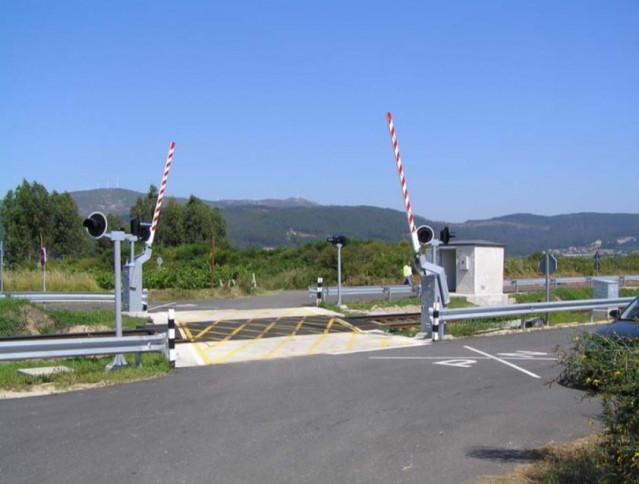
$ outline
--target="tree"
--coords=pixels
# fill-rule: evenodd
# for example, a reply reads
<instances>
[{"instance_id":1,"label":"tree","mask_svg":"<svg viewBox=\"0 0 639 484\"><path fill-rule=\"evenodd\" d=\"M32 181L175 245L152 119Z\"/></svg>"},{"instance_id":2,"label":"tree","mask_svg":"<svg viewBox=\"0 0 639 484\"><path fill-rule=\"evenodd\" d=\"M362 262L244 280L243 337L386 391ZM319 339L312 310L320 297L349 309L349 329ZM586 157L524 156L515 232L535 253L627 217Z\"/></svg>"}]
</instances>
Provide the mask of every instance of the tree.
<instances>
[{"instance_id":1,"label":"tree","mask_svg":"<svg viewBox=\"0 0 639 484\"><path fill-rule=\"evenodd\" d=\"M157 229L157 243L164 245L174 247L181 245L185 240L185 210L174 198L170 198L167 203L165 208L162 210Z\"/></svg>"},{"instance_id":2,"label":"tree","mask_svg":"<svg viewBox=\"0 0 639 484\"><path fill-rule=\"evenodd\" d=\"M213 225L209 207L201 200L193 195L191 195L185 206L184 210L185 242L192 243L208 242L213 234Z\"/></svg>"},{"instance_id":3,"label":"tree","mask_svg":"<svg viewBox=\"0 0 639 484\"><path fill-rule=\"evenodd\" d=\"M50 197L52 212L51 226L52 236L50 251L54 255L78 257L86 254L88 246L88 238L82 225L82 219L77 212L77 205L71 196L67 193L60 194L53 190Z\"/></svg>"},{"instance_id":4,"label":"tree","mask_svg":"<svg viewBox=\"0 0 639 484\"><path fill-rule=\"evenodd\" d=\"M137 217L143 222L152 222L156 203L157 203L158 193L157 189L154 185L150 185L148 193L145 197L138 197L133 207L131 207L130 212L131 218Z\"/></svg>"},{"instance_id":5,"label":"tree","mask_svg":"<svg viewBox=\"0 0 639 484\"><path fill-rule=\"evenodd\" d=\"M34 181L31 185L25 180L13 191L9 191L4 198L0 212L0 217L6 239L7 260L11 263L27 260L27 261L38 260L40 247L47 247L49 254L53 257L75 256L84 254L86 242L81 231L81 219L77 212L77 206L69 194L48 193L45 187Z\"/></svg>"},{"instance_id":6,"label":"tree","mask_svg":"<svg viewBox=\"0 0 639 484\"><path fill-rule=\"evenodd\" d=\"M216 243L218 244L226 240L226 222L218 208L211 208L198 198L191 195L184 208L185 243L196 243L209 242L213 235L216 239Z\"/></svg>"}]
</instances>

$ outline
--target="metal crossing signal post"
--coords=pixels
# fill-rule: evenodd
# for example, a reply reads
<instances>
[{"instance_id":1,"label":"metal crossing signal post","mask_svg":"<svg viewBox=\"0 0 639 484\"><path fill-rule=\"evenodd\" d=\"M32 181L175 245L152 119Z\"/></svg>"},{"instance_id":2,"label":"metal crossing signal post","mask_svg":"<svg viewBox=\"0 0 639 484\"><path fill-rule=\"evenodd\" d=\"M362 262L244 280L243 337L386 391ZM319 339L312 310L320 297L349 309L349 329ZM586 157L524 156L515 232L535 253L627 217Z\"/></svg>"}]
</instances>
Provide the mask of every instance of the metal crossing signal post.
<instances>
[{"instance_id":1,"label":"metal crossing signal post","mask_svg":"<svg viewBox=\"0 0 639 484\"><path fill-rule=\"evenodd\" d=\"M434 232L429 226L416 227L413 216L395 130L391 113L386 114L388 125L405 206L410 235L421 280L421 331L427 341L444 337L444 325L437 327L437 309L448 306L449 298L447 281L445 271L442 267L436 264L436 259L431 262L427 261L426 256L420 250L422 244L430 244L434 242ZM434 327L438 330L433 334Z\"/></svg>"},{"instance_id":2,"label":"metal crossing signal post","mask_svg":"<svg viewBox=\"0 0 639 484\"><path fill-rule=\"evenodd\" d=\"M326 238L328 242L333 244L337 248L338 260L337 264L338 294L338 298L337 305L340 306L342 305L341 292L341 251L342 247L346 245L347 241L347 238L341 235L333 236Z\"/></svg>"},{"instance_id":3,"label":"metal crossing signal post","mask_svg":"<svg viewBox=\"0 0 639 484\"><path fill-rule=\"evenodd\" d=\"M109 234L106 234L107 226L107 219L101 212L93 212L88 218L84 220L83 225L91 237L97 239L105 236L112 240L114 244L114 269L115 313L115 327L116 337L120 338L123 336L122 327L122 296L121 273L121 241L131 241L133 237L121 231L113 231ZM113 361L106 367L107 371L122 369L128 367L126 360L122 354L116 354Z\"/></svg>"}]
</instances>

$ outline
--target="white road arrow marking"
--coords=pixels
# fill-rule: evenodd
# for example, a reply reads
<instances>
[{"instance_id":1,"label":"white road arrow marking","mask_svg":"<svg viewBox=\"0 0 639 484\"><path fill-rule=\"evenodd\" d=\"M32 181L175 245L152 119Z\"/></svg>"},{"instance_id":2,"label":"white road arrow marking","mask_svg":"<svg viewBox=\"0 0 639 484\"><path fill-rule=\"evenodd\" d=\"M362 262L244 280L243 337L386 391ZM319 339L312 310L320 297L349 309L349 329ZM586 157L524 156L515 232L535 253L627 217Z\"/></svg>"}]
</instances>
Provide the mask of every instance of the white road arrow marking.
<instances>
[{"instance_id":1,"label":"white road arrow marking","mask_svg":"<svg viewBox=\"0 0 639 484\"><path fill-rule=\"evenodd\" d=\"M462 359L455 359L453 360L449 360L434 362L434 364L464 368L469 368L478 361L474 360Z\"/></svg>"}]
</instances>

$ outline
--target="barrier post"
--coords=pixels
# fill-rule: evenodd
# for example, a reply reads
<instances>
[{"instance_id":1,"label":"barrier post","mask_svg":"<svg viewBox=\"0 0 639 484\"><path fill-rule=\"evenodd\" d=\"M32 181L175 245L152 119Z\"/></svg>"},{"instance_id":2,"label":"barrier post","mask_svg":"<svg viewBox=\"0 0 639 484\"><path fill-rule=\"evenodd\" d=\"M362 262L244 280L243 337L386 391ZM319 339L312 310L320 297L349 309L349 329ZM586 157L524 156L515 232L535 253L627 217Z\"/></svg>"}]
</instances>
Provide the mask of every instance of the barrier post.
<instances>
[{"instance_id":1,"label":"barrier post","mask_svg":"<svg viewBox=\"0 0 639 484\"><path fill-rule=\"evenodd\" d=\"M323 296L323 291L322 287L323 283L323 278L318 276L317 283L316 301L316 305L318 308L321 302L322 302Z\"/></svg>"},{"instance_id":2,"label":"barrier post","mask_svg":"<svg viewBox=\"0 0 639 484\"><path fill-rule=\"evenodd\" d=\"M175 338L175 325L174 310L172 307L168 312L168 323L167 328L168 336L169 364L171 369L175 368L176 361Z\"/></svg>"}]
</instances>

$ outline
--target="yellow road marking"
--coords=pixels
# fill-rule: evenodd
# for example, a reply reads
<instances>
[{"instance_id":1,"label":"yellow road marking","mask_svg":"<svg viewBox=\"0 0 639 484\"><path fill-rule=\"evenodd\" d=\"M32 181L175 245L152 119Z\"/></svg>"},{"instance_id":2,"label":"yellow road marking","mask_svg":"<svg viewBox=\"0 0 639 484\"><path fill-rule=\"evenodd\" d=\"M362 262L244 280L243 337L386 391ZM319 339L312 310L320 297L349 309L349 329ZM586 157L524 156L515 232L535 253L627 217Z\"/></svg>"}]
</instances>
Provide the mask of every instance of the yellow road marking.
<instances>
[{"instance_id":1,"label":"yellow road marking","mask_svg":"<svg viewBox=\"0 0 639 484\"><path fill-rule=\"evenodd\" d=\"M352 331L361 333L362 331L358 328L349 323L348 322L341 319L338 319L338 322L342 325L348 328Z\"/></svg>"},{"instance_id":2,"label":"yellow road marking","mask_svg":"<svg viewBox=\"0 0 639 484\"><path fill-rule=\"evenodd\" d=\"M287 336L285 340L281 341L278 345L267 353L262 359L268 359L280 348L285 344L291 341L299 330L303 324L306 317L305 315L298 323L291 334Z\"/></svg>"},{"instance_id":3,"label":"yellow road marking","mask_svg":"<svg viewBox=\"0 0 639 484\"><path fill-rule=\"evenodd\" d=\"M245 323L243 324L230 333L225 337L206 346L210 349L213 348L219 344L226 341L230 340L233 336L239 332L247 325L248 325L251 320L250 319Z\"/></svg>"},{"instance_id":4,"label":"yellow road marking","mask_svg":"<svg viewBox=\"0 0 639 484\"><path fill-rule=\"evenodd\" d=\"M215 360L214 364L222 363L232 357L237 352L246 348L250 346L256 342L264 336L277 322L277 319L271 323L257 336L243 345L238 347L219 358Z\"/></svg>"},{"instance_id":5,"label":"yellow road marking","mask_svg":"<svg viewBox=\"0 0 639 484\"><path fill-rule=\"evenodd\" d=\"M381 347L383 348L387 348L388 346L388 340L387 338L383 338L381 341Z\"/></svg>"},{"instance_id":6,"label":"yellow road marking","mask_svg":"<svg viewBox=\"0 0 639 484\"><path fill-rule=\"evenodd\" d=\"M201 350L198 344L192 344L195 350L198 355L206 365L211 363L209 359L205 353ZM178 327L182 332L183 329L183 337L186 333L189 341L193 341L191 333L187 326L182 326L176 317L175 320Z\"/></svg>"},{"instance_id":7,"label":"yellow road marking","mask_svg":"<svg viewBox=\"0 0 639 484\"><path fill-rule=\"evenodd\" d=\"M221 319L214 322L203 330L198 333L195 337L195 339L199 339L205 334L211 330L217 325L222 322L226 321L226 319Z\"/></svg>"},{"instance_id":8,"label":"yellow road marking","mask_svg":"<svg viewBox=\"0 0 639 484\"><path fill-rule=\"evenodd\" d=\"M328 323L322 334L314 343L309 349L307 352L307 356L308 355L312 354L316 347L324 340L328 333L329 333L330 329L337 318L331 318Z\"/></svg>"},{"instance_id":9,"label":"yellow road marking","mask_svg":"<svg viewBox=\"0 0 639 484\"><path fill-rule=\"evenodd\" d=\"M176 322L178 326L178 329L183 333L183 337L184 337L190 341L192 341L193 337L190 331L186 325L182 325L182 324L178 322L177 318L176 317Z\"/></svg>"},{"instance_id":10,"label":"yellow road marking","mask_svg":"<svg viewBox=\"0 0 639 484\"><path fill-rule=\"evenodd\" d=\"M351 335L351 337L347 345L346 350L347 351L351 351L353 346L355 342L355 340L359 332L353 331Z\"/></svg>"},{"instance_id":11,"label":"yellow road marking","mask_svg":"<svg viewBox=\"0 0 639 484\"><path fill-rule=\"evenodd\" d=\"M258 334L255 338L227 353L215 361L215 364L222 363L230 358L233 354L250 346L256 342L264 336L274 326L275 326L278 321L285 317L287 313L292 313L293 309L286 312L277 318L273 321Z\"/></svg>"}]
</instances>

